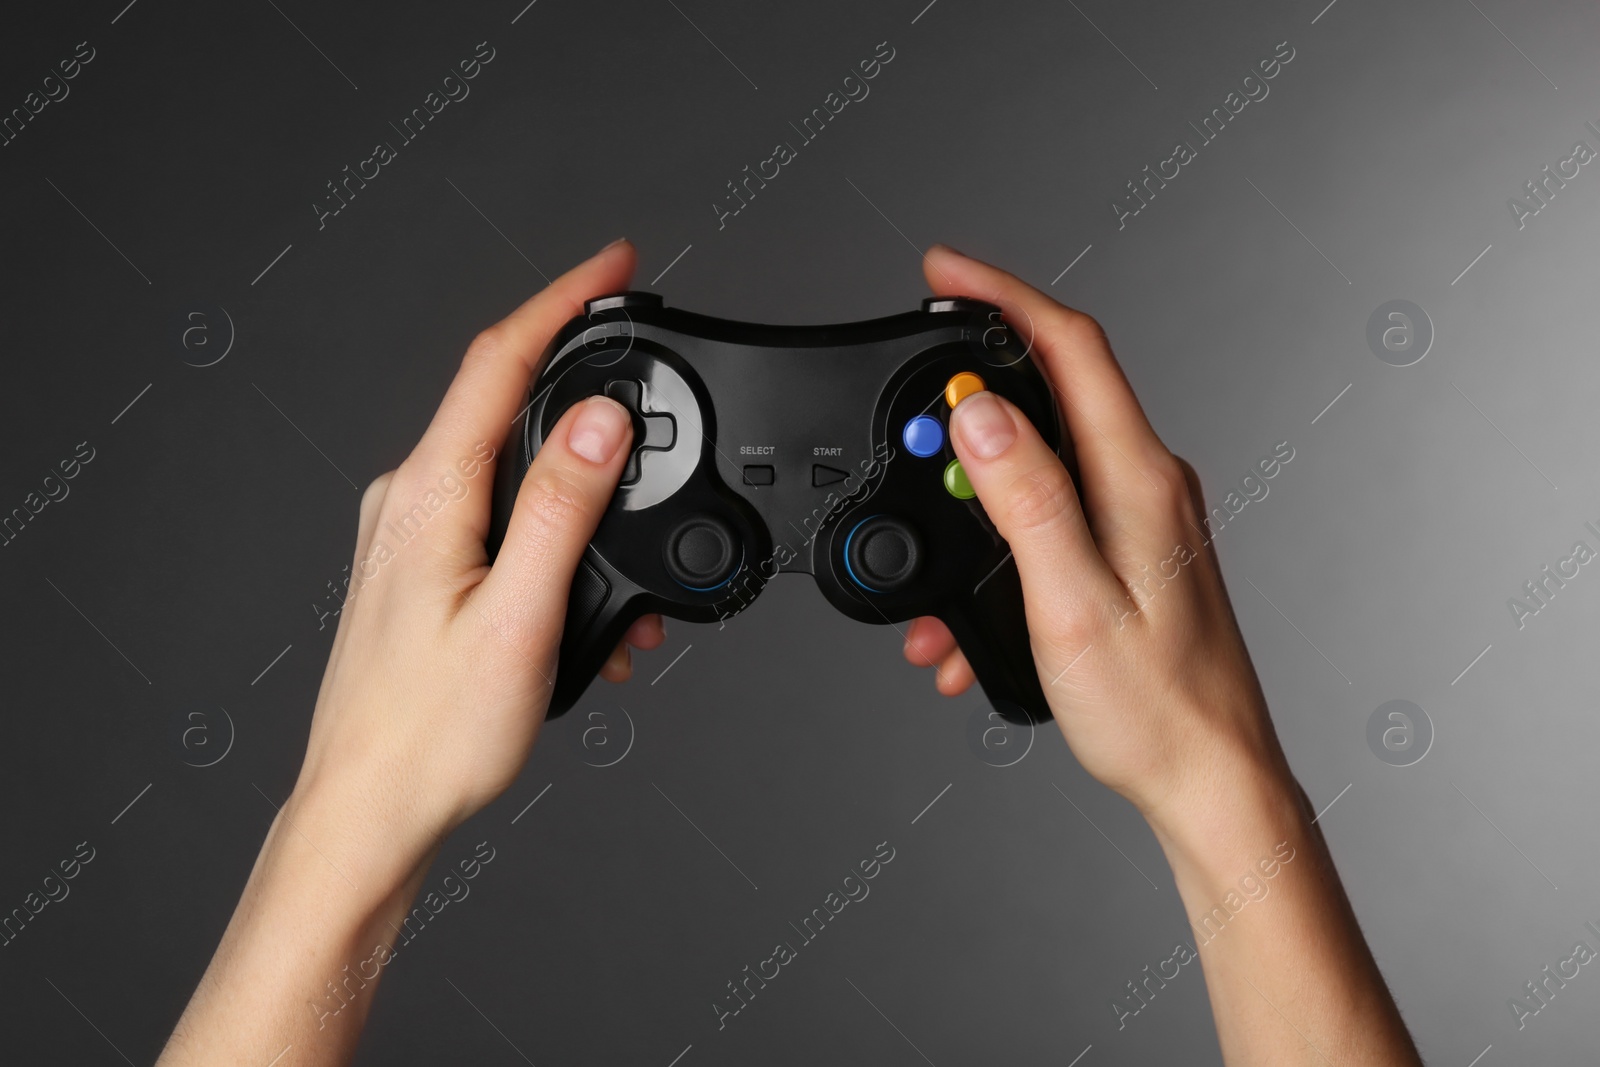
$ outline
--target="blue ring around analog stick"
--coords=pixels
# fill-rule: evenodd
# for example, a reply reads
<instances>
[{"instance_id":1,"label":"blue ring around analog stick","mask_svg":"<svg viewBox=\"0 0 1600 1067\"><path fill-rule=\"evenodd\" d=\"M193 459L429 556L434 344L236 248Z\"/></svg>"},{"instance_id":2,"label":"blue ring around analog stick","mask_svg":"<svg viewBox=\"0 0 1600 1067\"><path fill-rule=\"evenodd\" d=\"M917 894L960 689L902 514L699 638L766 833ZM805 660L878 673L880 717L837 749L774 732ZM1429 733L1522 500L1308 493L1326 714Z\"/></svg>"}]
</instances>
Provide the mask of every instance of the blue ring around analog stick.
<instances>
[{"instance_id":1,"label":"blue ring around analog stick","mask_svg":"<svg viewBox=\"0 0 1600 1067\"><path fill-rule=\"evenodd\" d=\"M926 458L936 455L942 450L944 441L944 430L939 420L927 415L920 415L907 422L903 431L903 442L908 451L917 457Z\"/></svg>"},{"instance_id":2,"label":"blue ring around analog stick","mask_svg":"<svg viewBox=\"0 0 1600 1067\"><path fill-rule=\"evenodd\" d=\"M857 576L850 564L850 544L857 531L865 524L878 516L874 515L865 518L855 524L845 538L842 557L848 575L857 586L865 591L877 594L882 592L868 585ZM910 448L909 442L906 447Z\"/></svg>"}]
</instances>

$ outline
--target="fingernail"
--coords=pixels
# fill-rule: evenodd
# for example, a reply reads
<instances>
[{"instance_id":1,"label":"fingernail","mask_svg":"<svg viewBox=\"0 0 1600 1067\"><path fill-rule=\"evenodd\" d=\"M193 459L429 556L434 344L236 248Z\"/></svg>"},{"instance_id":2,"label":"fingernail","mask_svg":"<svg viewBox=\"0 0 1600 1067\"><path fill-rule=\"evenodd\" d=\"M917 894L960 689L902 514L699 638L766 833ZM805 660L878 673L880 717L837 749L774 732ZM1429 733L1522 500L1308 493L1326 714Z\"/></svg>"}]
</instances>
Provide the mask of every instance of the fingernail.
<instances>
[{"instance_id":1,"label":"fingernail","mask_svg":"<svg viewBox=\"0 0 1600 1067\"><path fill-rule=\"evenodd\" d=\"M601 249L600 252L604 252L616 246L627 242L627 237L620 237L610 242Z\"/></svg>"},{"instance_id":2,"label":"fingernail","mask_svg":"<svg viewBox=\"0 0 1600 1067\"><path fill-rule=\"evenodd\" d=\"M929 251L937 250L941 250L966 258L971 258L964 253L950 245L940 242L931 246Z\"/></svg>"},{"instance_id":3,"label":"fingernail","mask_svg":"<svg viewBox=\"0 0 1600 1067\"><path fill-rule=\"evenodd\" d=\"M606 463L615 455L631 425L630 415L620 404L604 396L590 397L584 404L569 429L568 446L576 454L593 463L600 464Z\"/></svg>"},{"instance_id":4,"label":"fingernail","mask_svg":"<svg viewBox=\"0 0 1600 1067\"><path fill-rule=\"evenodd\" d=\"M1004 451L1015 441L1017 434L1015 423L1006 409L991 392L981 391L970 395L959 403L951 415L952 432L958 436L968 452L980 460L992 459Z\"/></svg>"}]
</instances>

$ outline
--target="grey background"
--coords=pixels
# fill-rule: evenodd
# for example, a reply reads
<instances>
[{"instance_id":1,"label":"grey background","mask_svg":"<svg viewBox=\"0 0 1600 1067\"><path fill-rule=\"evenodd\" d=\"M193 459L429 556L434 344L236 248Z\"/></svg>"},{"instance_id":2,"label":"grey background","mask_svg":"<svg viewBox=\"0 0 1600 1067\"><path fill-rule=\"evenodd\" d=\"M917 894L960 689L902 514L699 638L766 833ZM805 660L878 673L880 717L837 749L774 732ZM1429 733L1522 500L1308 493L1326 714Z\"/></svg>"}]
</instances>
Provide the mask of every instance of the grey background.
<instances>
[{"instance_id":1,"label":"grey background","mask_svg":"<svg viewBox=\"0 0 1600 1067\"><path fill-rule=\"evenodd\" d=\"M1599 521L1592 259L1600 179L1589 166L1519 231L1506 202L1600 120L1593 5L1350 0L1212 5L989 3L480 2L432 5L116 1L7 13L0 55L0 110L9 111L85 38L98 55L0 156L4 275L1 514L86 440L96 457L0 556L5 625L0 910L10 911L83 839L97 857L0 955L7 1062L152 1061L216 945L271 818L293 782L331 635L314 608L349 561L359 490L415 442L472 335L603 242L625 233L641 248L640 282L687 309L762 322L845 321L909 309L924 293L916 251L939 239L999 263L1101 319L1160 433L1199 469L1213 502L1281 440L1296 456L1216 542L1287 752L1321 817L1367 935L1430 1064L1556 1063L1593 1053L1600 980L1587 969L1519 1033L1506 1001L1600 922L1594 768L1600 581L1587 568L1520 631L1506 601ZM944 701L900 656L900 635L844 620L798 579L778 582L726 630L677 623L627 686L599 689L545 732L519 783L442 849L450 864L487 839L498 857L388 970L359 1060L369 1063L1052 1063L1218 1062L1202 977L1190 966L1120 1032L1111 1001L1188 932L1157 845L1132 808L1085 776L1051 727L1015 767L991 768L967 744L979 696ZM709 1005L884 840L897 857L813 945L720 1033ZM483 40L497 58L378 178L319 232L311 202ZM1108 203L1286 39L1294 62L1120 232ZM896 57L767 190L720 230L711 203L885 39ZM1368 315L1392 298L1422 305L1438 331L1427 358L1405 369L1380 363L1364 342ZM1367 748L1366 719L1389 699L1414 700L1436 730L1423 761L1395 768ZM197 309L217 345L229 331L228 358L180 342Z\"/></svg>"}]
</instances>

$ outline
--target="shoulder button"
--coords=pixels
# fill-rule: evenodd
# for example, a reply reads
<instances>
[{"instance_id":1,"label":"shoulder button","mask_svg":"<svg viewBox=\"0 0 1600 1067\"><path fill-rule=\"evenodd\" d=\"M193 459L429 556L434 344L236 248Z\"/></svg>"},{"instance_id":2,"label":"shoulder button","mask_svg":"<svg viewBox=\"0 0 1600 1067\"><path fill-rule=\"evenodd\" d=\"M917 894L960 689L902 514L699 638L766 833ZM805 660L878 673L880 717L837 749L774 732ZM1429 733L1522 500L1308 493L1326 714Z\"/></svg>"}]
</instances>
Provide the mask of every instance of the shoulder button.
<instances>
[{"instance_id":1,"label":"shoulder button","mask_svg":"<svg viewBox=\"0 0 1600 1067\"><path fill-rule=\"evenodd\" d=\"M994 305L973 299L957 297L953 298L929 297L922 301L921 308L924 313L959 312L974 313L998 312L1000 309Z\"/></svg>"},{"instance_id":2,"label":"shoulder button","mask_svg":"<svg viewBox=\"0 0 1600 1067\"><path fill-rule=\"evenodd\" d=\"M629 291L624 293L591 299L585 305L585 315L592 315L598 312L616 309L659 308L664 304L663 298L657 294L643 291Z\"/></svg>"}]
</instances>

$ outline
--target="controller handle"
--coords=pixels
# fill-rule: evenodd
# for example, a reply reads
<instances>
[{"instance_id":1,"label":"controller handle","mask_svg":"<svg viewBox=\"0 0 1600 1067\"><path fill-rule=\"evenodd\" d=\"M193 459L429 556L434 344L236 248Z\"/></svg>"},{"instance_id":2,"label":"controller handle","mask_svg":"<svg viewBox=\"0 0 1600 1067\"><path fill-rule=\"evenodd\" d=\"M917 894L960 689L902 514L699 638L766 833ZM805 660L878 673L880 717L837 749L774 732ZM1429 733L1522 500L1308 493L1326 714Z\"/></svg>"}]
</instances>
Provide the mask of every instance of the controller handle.
<instances>
[{"instance_id":1,"label":"controller handle","mask_svg":"<svg viewBox=\"0 0 1600 1067\"><path fill-rule=\"evenodd\" d=\"M1002 717L1017 724L1038 723L1052 719L1052 713L1041 684L1030 641L1019 574L1012 554L1008 553L1002 562L972 590L950 598L934 612L957 640L987 698Z\"/></svg>"},{"instance_id":2,"label":"controller handle","mask_svg":"<svg viewBox=\"0 0 1600 1067\"><path fill-rule=\"evenodd\" d=\"M562 640L546 721L562 715L580 699L630 625L650 610L643 592L616 571L590 544L577 566L568 594ZM495 559L502 545L528 461L518 453L528 429L518 418L497 461L490 526L485 540L488 558Z\"/></svg>"},{"instance_id":3,"label":"controller handle","mask_svg":"<svg viewBox=\"0 0 1600 1067\"><path fill-rule=\"evenodd\" d=\"M556 718L570 709L598 676L600 669L633 622L648 612L645 601L648 597L607 563L591 546L587 549L575 573L568 598L557 671L545 720Z\"/></svg>"}]
</instances>

